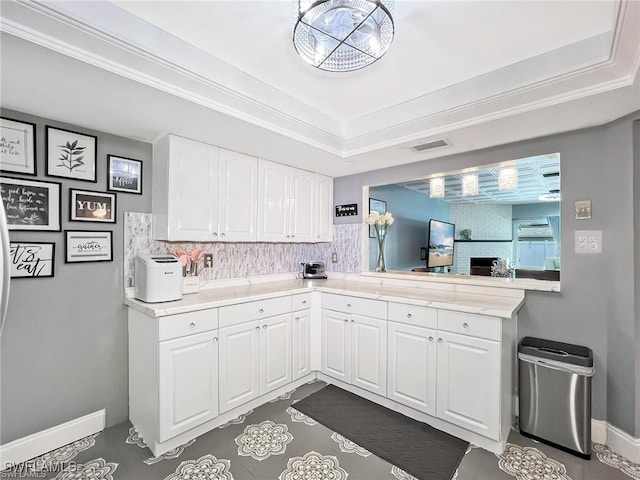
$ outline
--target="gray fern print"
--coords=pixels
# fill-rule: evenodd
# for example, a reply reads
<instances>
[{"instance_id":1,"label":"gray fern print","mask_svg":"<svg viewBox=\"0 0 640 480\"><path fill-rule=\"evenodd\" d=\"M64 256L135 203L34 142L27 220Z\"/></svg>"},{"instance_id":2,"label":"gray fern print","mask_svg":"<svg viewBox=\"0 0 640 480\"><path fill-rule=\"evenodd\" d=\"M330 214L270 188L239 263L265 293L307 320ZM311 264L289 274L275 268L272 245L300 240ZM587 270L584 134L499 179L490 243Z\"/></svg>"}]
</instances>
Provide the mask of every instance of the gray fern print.
<instances>
[{"instance_id":1,"label":"gray fern print","mask_svg":"<svg viewBox=\"0 0 640 480\"><path fill-rule=\"evenodd\" d=\"M84 165L84 150L87 148L83 146L78 146L78 140L75 140L72 144L68 140L65 145L57 145L63 150L59 159L60 163L56 166L67 168L71 173L76 168Z\"/></svg>"}]
</instances>

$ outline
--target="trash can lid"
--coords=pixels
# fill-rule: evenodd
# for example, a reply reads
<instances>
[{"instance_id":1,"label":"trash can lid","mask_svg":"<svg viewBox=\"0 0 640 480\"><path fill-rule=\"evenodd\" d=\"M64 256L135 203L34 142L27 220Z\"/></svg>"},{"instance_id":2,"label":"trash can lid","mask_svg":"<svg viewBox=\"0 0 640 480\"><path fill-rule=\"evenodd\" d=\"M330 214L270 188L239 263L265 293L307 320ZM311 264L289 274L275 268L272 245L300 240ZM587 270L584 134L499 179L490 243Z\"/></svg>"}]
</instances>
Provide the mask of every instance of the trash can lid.
<instances>
[{"instance_id":1,"label":"trash can lid","mask_svg":"<svg viewBox=\"0 0 640 480\"><path fill-rule=\"evenodd\" d=\"M572 344L543 339L532 337L523 337L519 343L518 348L518 352L537 357L554 360L570 364L591 367L593 366L593 351L588 347Z\"/></svg>"}]
</instances>

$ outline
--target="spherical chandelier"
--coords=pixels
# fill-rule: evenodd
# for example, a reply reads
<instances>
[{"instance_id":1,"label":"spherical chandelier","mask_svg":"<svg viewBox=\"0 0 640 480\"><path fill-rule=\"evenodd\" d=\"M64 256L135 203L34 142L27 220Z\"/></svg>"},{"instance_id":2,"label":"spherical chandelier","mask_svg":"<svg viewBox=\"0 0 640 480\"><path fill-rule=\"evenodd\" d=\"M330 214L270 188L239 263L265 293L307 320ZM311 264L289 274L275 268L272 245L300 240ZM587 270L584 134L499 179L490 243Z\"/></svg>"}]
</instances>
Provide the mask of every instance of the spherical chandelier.
<instances>
[{"instance_id":1,"label":"spherical chandelier","mask_svg":"<svg viewBox=\"0 0 640 480\"><path fill-rule=\"evenodd\" d=\"M368 66L383 56L389 48L394 36L394 23L391 15L394 0L297 0L297 20L293 33L293 43L299 55L307 62L319 69L334 72L344 72L356 70Z\"/></svg>"}]
</instances>

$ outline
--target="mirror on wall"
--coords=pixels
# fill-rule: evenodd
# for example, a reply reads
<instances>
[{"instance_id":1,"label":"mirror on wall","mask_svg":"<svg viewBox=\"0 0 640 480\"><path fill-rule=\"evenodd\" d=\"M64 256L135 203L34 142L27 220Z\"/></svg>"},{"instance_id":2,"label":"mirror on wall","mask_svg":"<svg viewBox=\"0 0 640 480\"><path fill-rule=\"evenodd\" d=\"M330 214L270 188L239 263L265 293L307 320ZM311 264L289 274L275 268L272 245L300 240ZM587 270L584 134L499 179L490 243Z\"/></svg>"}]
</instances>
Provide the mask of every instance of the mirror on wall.
<instances>
[{"instance_id":1,"label":"mirror on wall","mask_svg":"<svg viewBox=\"0 0 640 480\"><path fill-rule=\"evenodd\" d=\"M516 278L560 280L560 153L552 153L458 171L441 173L390 185L369 186L369 196L377 205L384 204L395 219L395 223L388 231L385 248L386 271L442 271L448 273L466 275L491 275L491 266L494 259L505 259L514 266ZM443 246L429 240L429 222L433 220L454 224L453 263L446 267L432 267L443 261L434 257L442 254ZM372 233L369 240L369 270L375 271L378 245Z\"/></svg>"}]
</instances>

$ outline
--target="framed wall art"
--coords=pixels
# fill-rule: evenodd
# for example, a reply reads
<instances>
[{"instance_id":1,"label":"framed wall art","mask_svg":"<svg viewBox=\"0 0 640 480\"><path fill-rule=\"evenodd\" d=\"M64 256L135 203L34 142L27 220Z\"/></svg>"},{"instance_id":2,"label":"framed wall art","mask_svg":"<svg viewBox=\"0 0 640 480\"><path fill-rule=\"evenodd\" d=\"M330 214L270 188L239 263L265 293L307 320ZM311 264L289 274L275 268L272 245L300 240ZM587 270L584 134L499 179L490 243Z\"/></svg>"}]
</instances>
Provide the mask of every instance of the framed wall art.
<instances>
[{"instance_id":1,"label":"framed wall art","mask_svg":"<svg viewBox=\"0 0 640 480\"><path fill-rule=\"evenodd\" d=\"M35 143L36 125L32 123L15 120L3 117L0 117L0 170L14 173L30 175L36 175L36 147Z\"/></svg>"},{"instance_id":2,"label":"framed wall art","mask_svg":"<svg viewBox=\"0 0 640 480\"><path fill-rule=\"evenodd\" d=\"M10 250L11 278L29 278L50 277L54 277L55 249L55 243L51 242L10 242Z\"/></svg>"},{"instance_id":3,"label":"framed wall art","mask_svg":"<svg viewBox=\"0 0 640 480\"><path fill-rule=\"evenodd\" d=\"M121 157L114 155L108 155L108 181L107 190L113 191L137 194L142 195L142 161L129 158Z\"/></svg>"},{"instance_id":4,"label":"framed wall art","mask_svg":"<svg viewBox=\"0 0 640 480\"><path fill-rule=\"evenodd\" d=\"M61 231L61 224L60 206L61 196L61 184L57 182L46 182L10 177L0 177L0 193L5 210L9 230L42 231Z\"/></svg>"},{"instance_id":5,"label":"framed wall art","mask_svg":"<svg viewBox=\"0 0 640 480\"><path fill-rule=\"evenodd\" d=\"M46 154L46 172L47 176L68 178L93 182L97 182L96 164L97 150L97 140L96 136L46 126L45 134Z\"/></svg>"},{"instance_id":6,"label":"framed wall art","mask_svg":"<svg viewBox=\"0 0 640 480\"><path fill-rule=\"evenodd\" d=\"M69 221L76 221L95 222L104 223L116 223L116 194L94 191L70 189L70 210Z\"/></svg>"},{"instance_id":7,"label":"framed wall art","mask_svg":"<svg viewBox=\"0 0 640 480\"><path fill-rule=\"evenodd\" d=\"M73 231L65 230L65 263L96 262L109 261L113 260L112 231Z\"/></svg>"},{"instance_id":8,"label":"framed wall art","mask_svg":"<svg viewBox=\"0 0 640 480\"><path fill-rule=\"evenodd\" d=\"M372 212L376 212L380 214L386 213L387 206L386 201L378 200L377 199L369 198L369 211L367 214ZM376 238L374 226L370 225L369 228L369 238Z\"/></svg>"}]
</instances>

